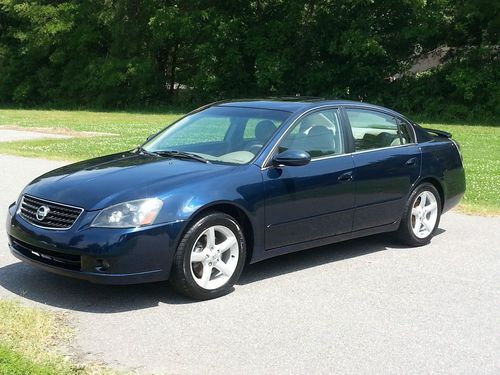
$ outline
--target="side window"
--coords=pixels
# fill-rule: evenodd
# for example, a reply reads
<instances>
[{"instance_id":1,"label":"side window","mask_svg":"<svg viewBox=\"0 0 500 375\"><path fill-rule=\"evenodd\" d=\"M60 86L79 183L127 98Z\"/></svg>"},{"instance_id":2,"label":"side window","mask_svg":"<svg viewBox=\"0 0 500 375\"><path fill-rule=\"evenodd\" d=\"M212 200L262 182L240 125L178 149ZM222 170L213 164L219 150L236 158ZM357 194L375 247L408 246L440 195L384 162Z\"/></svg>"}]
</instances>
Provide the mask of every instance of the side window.
<instances>
[{"instance_id":1,"label":"side window","mask_svg":"<svg viewBox=\"0 0 500 375\"><path fill-rule=\"evenodd\" d=\"M407 127L401 121L394 117L386 114L370 110L360 109L346 109L347 114L354 139L355 151L374 149L401 145L412 142Z\"/></svg>"},{"instance_id":2,"label":"side window","mask_svg":"<svg viewBox=\"0 0 500 375\"><path fill-rule=\"evenodd\" d=\"M398 129L401 140L401 144L404 144L413 142L412 135L411 137L409 127L410 125L403 121L398 119Z\"/></svg>"},{"instance_id":3,"label":"side window","mask_svg":"<svg viewBox=\"0 0 500 375\"><path fill-rule=\"evenodd\" d=\"M278 151L282 152L289 149L305 151L309 153L312 158L343 153L343 145L339 122L338 110L334 109L330 109L312 113L306 116L296 124L280 143Z\"/></svg>"}]
</instances>

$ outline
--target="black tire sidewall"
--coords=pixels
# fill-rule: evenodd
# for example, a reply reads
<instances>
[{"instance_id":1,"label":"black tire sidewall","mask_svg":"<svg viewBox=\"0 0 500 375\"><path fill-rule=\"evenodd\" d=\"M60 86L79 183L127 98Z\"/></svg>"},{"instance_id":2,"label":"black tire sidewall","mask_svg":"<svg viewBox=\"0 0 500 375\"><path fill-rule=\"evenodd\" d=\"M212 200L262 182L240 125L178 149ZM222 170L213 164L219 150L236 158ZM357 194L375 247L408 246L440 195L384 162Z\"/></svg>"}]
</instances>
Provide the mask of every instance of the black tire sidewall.
<instances>
[{"instance_id":1,"label":"black tire sidewall","mask_svg":"<svg viewBox=\"0 0 500 375\"><path fill-rule=\"evenodd\" d=\"M175 280L175 284L181 284L181 292L193 298L202 300L216 298L229 293L241 275L246 259L246 245L244 235L237 221L229 215L222 213L213 212L205 215L195 221L189 228L183 238L177 250L174 265L175 270L173 278L179 278L182 280ZM238 241L239 253L238 263L233 274L226 284L216 289L204 289L197 284L191 272L191 253L192 249L200 235L208 228L217 225L228 227L235 235Z\"/></svg>"}]
</instances>

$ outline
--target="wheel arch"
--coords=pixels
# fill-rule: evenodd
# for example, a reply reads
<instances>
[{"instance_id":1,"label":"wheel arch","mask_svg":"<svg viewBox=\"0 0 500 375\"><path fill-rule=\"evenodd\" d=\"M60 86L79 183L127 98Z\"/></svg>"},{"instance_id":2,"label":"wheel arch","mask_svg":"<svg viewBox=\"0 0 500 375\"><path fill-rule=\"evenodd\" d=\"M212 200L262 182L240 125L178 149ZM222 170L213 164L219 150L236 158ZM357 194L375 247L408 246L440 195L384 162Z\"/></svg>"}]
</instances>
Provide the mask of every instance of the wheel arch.
<instances>
[{"instance_id":1,"label":"wheel arch","mask_svg":"<svg viewBox=\"0 0 500 375\"><path fill-rule=\"evenodd\" d=\"M221 212L227 214L235 219L242 229L245 238L246 246L246 262L248 263L252 257L255 237L254 239L254 227L246 211L238 205L233 202L223 201L219 201L217 202L213 202L202 207L195 211L188 220L181 234L180 239L182 239L184 235L193 223L202 216L210 212Z\"/></svg>"},{"instance_id":2,"label":"wheel arch","mask_svg":"<svg viewBox=\"0 0 500 375\"><path fill-rule=\"evenodd\" d=\"M437 177L428 176L420 180L419 181L415 186L416 189L419 186L424 183L429 183L431 184L435 187L439 194L441 203L441 211L444 207L445 199L445 194L444 189L442 184Z\"/></svg>"}]
</instances>

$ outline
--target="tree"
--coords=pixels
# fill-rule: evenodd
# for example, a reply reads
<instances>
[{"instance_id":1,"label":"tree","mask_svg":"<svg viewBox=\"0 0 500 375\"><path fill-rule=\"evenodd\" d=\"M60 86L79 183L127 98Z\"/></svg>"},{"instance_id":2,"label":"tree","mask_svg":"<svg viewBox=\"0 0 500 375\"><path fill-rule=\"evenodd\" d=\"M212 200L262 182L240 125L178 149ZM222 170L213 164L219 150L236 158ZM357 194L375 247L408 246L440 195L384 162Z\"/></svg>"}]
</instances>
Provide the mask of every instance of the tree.
<instances>
[{"instance_id":1,"label":"tree","mask_svg":"<svg viewBox=\"0 0 500 375\"><path fill-rule=\"evenodd\" d=\"M481 109L496 113L499 104L498 91L490 82L497 82L500 3L483 0L278 0L212 0L208 1L148 0L0 0L0 103L114 107L143 106L181 102L192 105L222 98L296 94L346 98L398 105L403 109L423 111L434 104L450 102L461 107L462 114L479 103L490 103ZM432 72L391 83L387 78L406 70L417 55L444 45L452 47L448 63Z\"/></svg>"}]
</instances>

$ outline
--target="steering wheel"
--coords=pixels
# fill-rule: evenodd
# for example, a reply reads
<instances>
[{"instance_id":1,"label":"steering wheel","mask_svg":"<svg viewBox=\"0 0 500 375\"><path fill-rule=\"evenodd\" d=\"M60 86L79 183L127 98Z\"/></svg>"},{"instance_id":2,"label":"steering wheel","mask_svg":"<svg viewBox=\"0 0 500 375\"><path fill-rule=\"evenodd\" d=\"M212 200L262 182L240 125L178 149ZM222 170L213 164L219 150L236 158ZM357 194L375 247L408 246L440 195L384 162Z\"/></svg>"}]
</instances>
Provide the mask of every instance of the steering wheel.
<instances>
[{"instance_id":1,"label":"steering wheel","mask_svg":"<svg viewBox=\"0 0 500 375\"><path fill-rule=\"evenodd\" d=\"M257 142L258 141L253 141L245 147L245 151L248 151L254 154L255 155L260 151L263 146L264 145Z\"/></svg>"}]
</instances>

